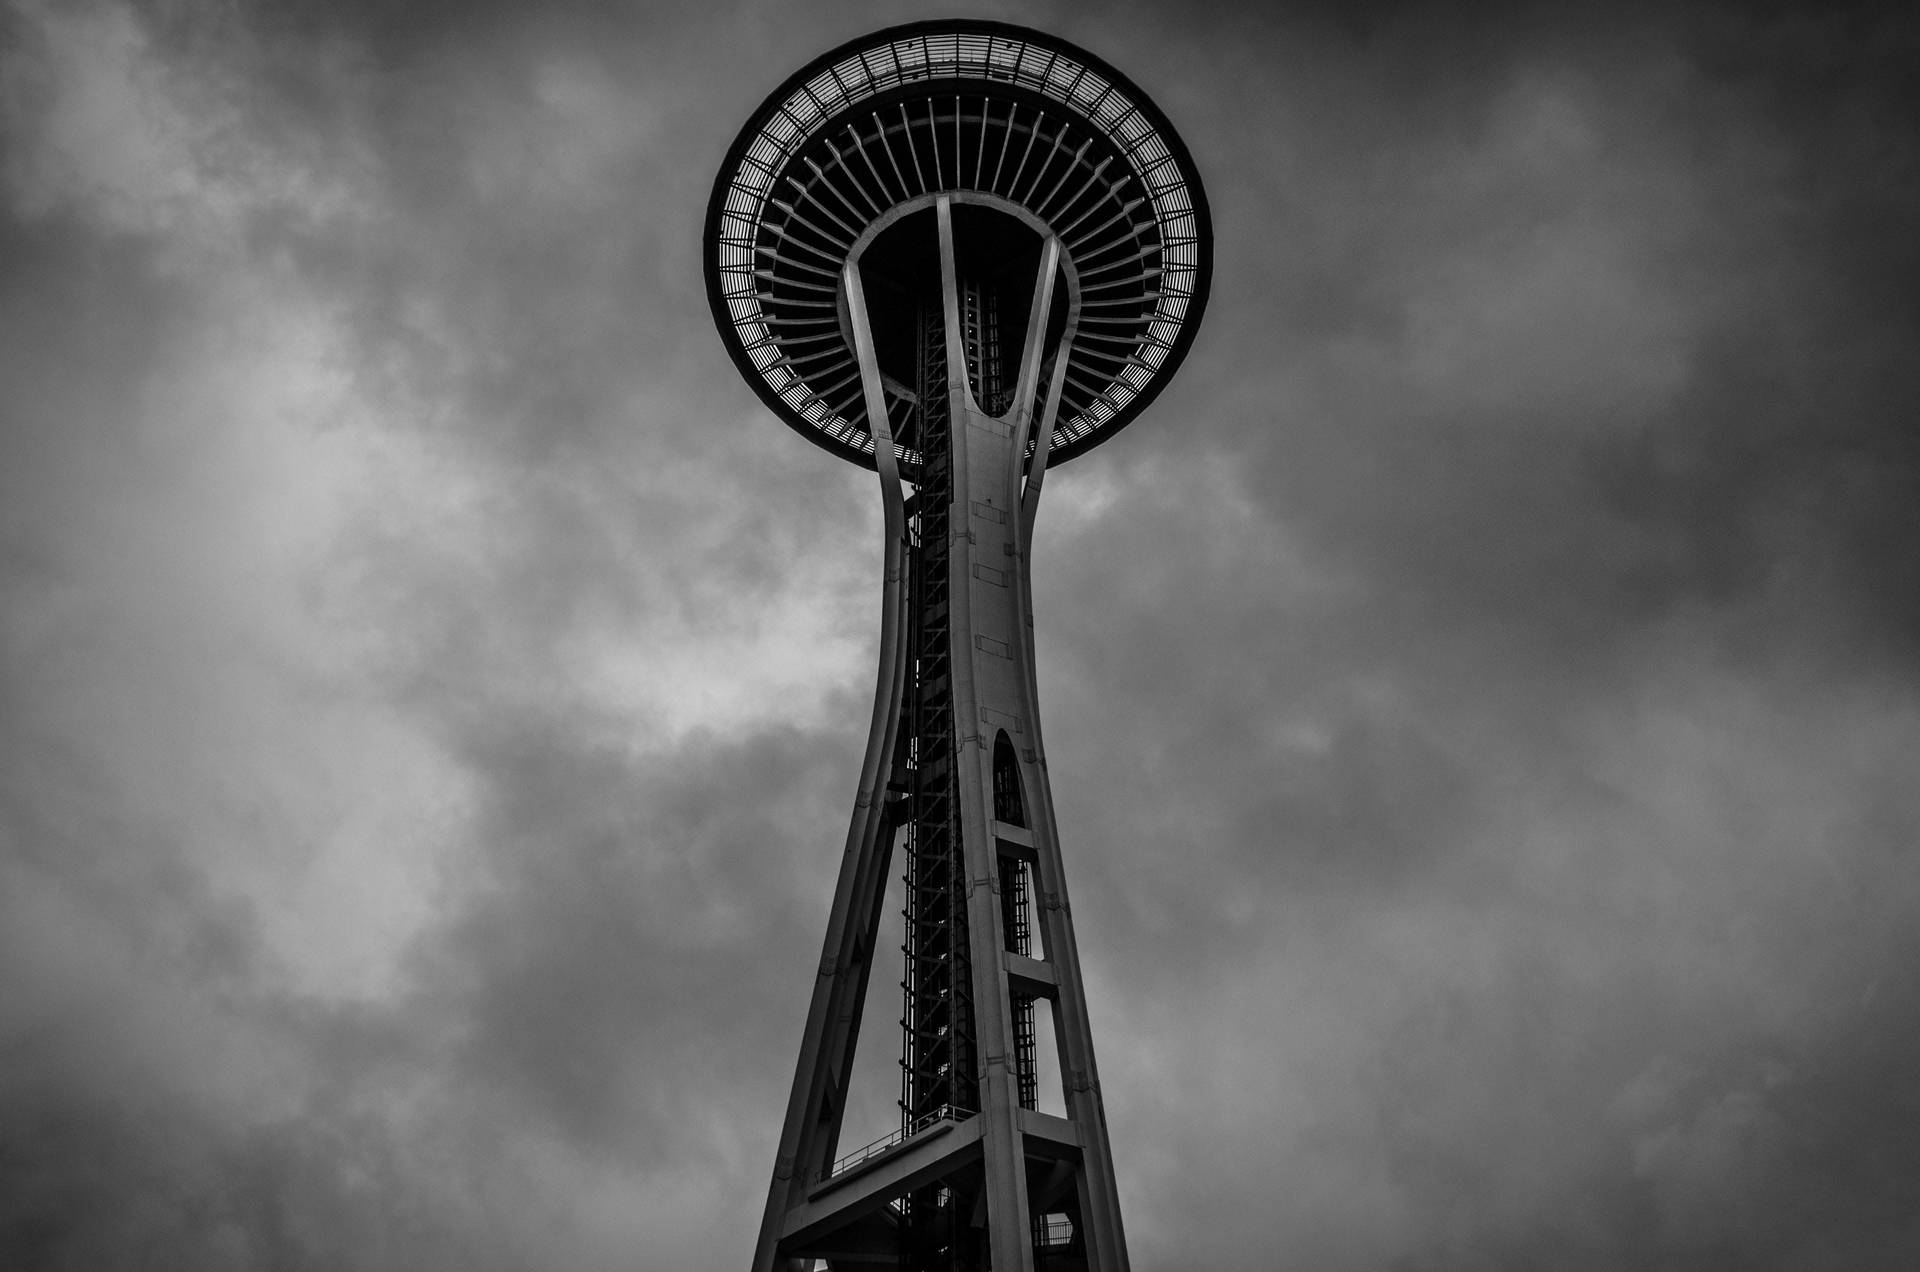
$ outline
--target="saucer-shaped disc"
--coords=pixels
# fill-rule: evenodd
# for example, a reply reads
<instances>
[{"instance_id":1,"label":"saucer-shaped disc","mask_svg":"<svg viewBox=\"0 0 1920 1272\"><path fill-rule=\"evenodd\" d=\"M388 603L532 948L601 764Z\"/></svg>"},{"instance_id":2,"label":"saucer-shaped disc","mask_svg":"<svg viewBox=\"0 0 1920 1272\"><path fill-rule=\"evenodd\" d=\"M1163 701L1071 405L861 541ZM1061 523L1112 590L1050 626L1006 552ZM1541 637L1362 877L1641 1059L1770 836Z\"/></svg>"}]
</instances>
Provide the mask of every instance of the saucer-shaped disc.
<instances>
[{"instance_id":1,"label":"saucer-shaped disc","mask_svg":"<svg viewBox=\"0 0 1920 1272\"><path fill-rule=\"evenodd\" d=\"M874 442L840 295L840 270L884 222L944 194L1009 211L1061 240L1073 332L1050 373L1064 376L1048 466L1090 449L1132 420L1168 381L1192 341L1206 302L1211 272L1211 234L1206 201L1190 156L1162 114L1132 83L1097 58L1055 37L996 22L944 19L880 31L823 54L780 86L748 120L721 168L707 213L704 249L709 302L732 357L761 397L787 424L836 454L872 468ZM888 396L895 438L915 438L911 393ZM895 443L909 476L920 460L910 444Z\"/></svg>"}]
</instances>

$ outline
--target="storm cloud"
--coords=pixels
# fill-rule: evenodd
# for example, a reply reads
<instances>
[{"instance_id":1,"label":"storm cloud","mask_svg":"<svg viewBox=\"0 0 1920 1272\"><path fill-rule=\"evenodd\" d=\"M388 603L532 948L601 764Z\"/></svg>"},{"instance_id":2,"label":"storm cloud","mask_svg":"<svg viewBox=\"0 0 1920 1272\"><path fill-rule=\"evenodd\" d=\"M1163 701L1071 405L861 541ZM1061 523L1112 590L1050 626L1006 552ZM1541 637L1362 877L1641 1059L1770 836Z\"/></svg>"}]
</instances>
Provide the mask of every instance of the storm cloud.
<instances>
[{"instance_id":1,"label":"storm cloud","mask_svg":"<svg viewBox=\"0 0 1920 1272\"><path fill-rule=\"evenodd\" d=\"M1243 6L1206 3L967 8L1061 34L1125 70L1180 128L1209 187L1218 248L1211 310L1181 373L1138 424L1049 479L1033 568L1049 754L1130 1241L1138 1268L1908 1268L1920 1263L1920 782L1920 143L1920 23L1890 7ZM859 761L876 653L880 530L873 480L781 429L732 369L706 315L698 232L713 172L746 113L814 52L912 14L890 5L12 3L0 34L0 1263L18 1268L733 1268L750 1257ZM888 1130L889 1013L874 1012L862 1069L879 1084L848 1140Z\"/></svg>"}]
</instances>

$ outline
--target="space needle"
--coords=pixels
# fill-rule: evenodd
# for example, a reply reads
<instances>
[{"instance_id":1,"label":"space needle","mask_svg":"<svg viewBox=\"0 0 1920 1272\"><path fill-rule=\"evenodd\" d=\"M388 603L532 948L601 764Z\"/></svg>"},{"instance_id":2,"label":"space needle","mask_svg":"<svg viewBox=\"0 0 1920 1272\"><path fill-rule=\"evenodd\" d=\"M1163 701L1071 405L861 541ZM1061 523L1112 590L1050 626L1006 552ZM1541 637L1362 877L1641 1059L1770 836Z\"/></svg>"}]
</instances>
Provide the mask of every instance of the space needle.
<instances>
[{"instance_id":1,"label":"space needle","mask_svg":"<svg viewBox=\"0 0 1920 1272\"><path fill-rule=\"evenodd\" d=\"M1206 201L1191 157L1160 110L1120 72L1066 40L994 21L942 20L884 29L821 54L780 85L749 117L721 166L705 221L703 255L711 312L734 363L771 411L809 441L878 475L885 537L879 665L871 728L752 1268L1122 1272L1129 1263L1038 713L1029 558L1044 477L1133 422L1170 380L1193 340L1208 297L1212 242ZM900 968L900 1121L892 1135L849 1152L838 1142L874 963ZM904 874L904 947L879 949L890 877Z\"/></svg>"}]
</instances>

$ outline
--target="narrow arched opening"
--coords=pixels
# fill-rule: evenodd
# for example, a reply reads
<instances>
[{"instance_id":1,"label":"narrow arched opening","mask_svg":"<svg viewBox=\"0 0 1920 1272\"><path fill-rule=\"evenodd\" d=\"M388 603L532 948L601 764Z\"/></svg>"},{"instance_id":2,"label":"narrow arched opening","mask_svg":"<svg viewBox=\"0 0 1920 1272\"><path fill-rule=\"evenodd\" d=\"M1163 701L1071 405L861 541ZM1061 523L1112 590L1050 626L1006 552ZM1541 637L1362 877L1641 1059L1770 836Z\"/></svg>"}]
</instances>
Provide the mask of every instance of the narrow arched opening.
<instances>
[{"instance_id":1,"label":"narrow arched opening","mask_svg":"<svg viewBox=\"0 0 1920 1272\"><path fill-rule=\"evenodd\" d=\"M994 748L992 773L993 789L994 819L1006 824L1023 828L1028 827L1023 790L1017 755L1007 733L1002 729L997 736Z\"/></svg>"}]
</instances>

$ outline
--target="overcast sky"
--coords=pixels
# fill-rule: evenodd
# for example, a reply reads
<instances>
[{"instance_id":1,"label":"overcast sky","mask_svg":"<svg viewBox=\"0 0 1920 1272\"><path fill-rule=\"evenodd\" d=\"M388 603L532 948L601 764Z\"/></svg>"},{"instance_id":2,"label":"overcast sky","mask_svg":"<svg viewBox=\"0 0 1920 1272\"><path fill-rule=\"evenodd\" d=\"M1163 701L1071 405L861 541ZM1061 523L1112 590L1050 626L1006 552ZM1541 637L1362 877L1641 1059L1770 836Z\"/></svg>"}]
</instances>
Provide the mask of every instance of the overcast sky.
<instances>
[{"instance_id":1,"label":"overcast sky","mask_svg":"<svg viewBox=\"0 0 1920 1272\"><path fill-rule=\"evenodd\" d=\"M1215 209L1214 299L1190 358L1141 422L1048 480L1035 552L1036 617L1051 771L1136 1269L1912 1269L1920 1255L1920 185L1916 23L1863 10L1615 8L1604 18L1525 8L1184 3L960 7L1050 30L1119 66L1161 105L1192 148ZM699 223L715 169L745 115L793 68L842 39L938 10L898 4L290 4L11 0L0 41L0 1264L11 1269L739 1269L750 1258L864 740L876 646L880 542L875 481L778 425L740 379L710 325L700 273Z\"/></svg>"}]
</instances>

